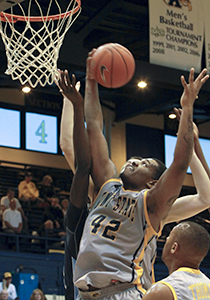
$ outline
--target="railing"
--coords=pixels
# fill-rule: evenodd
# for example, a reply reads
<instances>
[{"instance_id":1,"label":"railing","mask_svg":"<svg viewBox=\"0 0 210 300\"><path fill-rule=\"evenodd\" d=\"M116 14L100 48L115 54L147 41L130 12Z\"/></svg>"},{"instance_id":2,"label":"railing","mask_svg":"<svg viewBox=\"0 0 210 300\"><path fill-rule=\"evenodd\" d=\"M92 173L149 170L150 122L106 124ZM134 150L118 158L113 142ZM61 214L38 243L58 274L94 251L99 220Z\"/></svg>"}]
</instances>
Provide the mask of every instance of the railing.
<instances>
[{"instance_id":1,"label":"railing","mask_svg":"<svg viewBox=\"0 0 210 300\"><path fill-rule=\"evenodd\" d=\"M26 252L39 253L44 254L48 254L50 249L63 250L64 250L64 247L65 241L60 238L50 237L48 236L48 232L46 229L46 236L42 237L42 236L27 235L15 234L10 234L2 232L0 232L0 251L7 251ZM13 248L9 248L8 240L12 241L13 245Z\"/></svg>"}]
</instances>

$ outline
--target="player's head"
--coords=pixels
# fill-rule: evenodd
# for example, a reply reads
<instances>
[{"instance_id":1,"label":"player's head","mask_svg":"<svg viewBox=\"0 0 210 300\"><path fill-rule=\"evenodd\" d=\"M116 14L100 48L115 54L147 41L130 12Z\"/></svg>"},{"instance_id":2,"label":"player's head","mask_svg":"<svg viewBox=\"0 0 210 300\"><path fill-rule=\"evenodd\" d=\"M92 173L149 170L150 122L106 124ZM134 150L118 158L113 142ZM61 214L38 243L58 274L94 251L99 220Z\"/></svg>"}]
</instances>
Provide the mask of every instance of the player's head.
<instances>
[{"instance_id":1,"label":"player's head","mask_svg":"<svg viewBox=\"0 0 210 300\"><path fill-rule=\"evenodd\" d=\"M184 221L179 224L173 228L169 236L166 240L163 250L162 255L162 259L166 265L169 269L169 270L180 267L186 267L199 268L200 264L208 252L210 243L210 237L208 233L205 228L198 224L194 222L188 221Z\"/></svg>"},{"instance_id":2,"label":"player's head","mask_svg":"<svg viewBox=\"0 0 210 300\"><path fill-rule=\"evenodd\" d=\"M166 167L164 163L158 159L156 158L152 158L155 162L156 160L157 166L157 168L156 166L154 170L153 177L151 177L155 180L158 180L167 168Z\"/></svg>"},{"instance_id":3,"label":"player's head","mask_svg":"<svg viewBox=\"0 0 210 300\"><path fill-rule=\"evenodd\" d=\"M160 177L166 169L165 165L159 160L155 158L143 158L135 156L136 157L131 157L123 166L121 169L120 176L124 184L125 188L134 189L150 188L155 185L155 184Z\"/></svg>"}]
</instances>

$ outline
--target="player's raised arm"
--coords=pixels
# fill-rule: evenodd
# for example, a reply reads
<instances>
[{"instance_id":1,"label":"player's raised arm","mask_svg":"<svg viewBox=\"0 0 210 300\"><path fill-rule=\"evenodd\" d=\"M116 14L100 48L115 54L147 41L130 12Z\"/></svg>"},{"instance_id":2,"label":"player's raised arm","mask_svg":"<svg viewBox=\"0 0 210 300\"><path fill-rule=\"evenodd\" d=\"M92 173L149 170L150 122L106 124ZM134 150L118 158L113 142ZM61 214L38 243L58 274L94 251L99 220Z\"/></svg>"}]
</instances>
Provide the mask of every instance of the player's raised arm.
<instances>
[{"instance_id":1,"label":"player's raised arm","mask_svg":"<svg viewBox=\"0 0 210 300\"><path fill-rule=\"evenodd\" d=\"M191 69L189 77L189 83L187 84L184 77L181 75L181 80L184 90L180 102L182 109L182 113L179 125L177 141L173 161L170 167L164 173L153 188L148 191L147 200L147 207L151 222L154 228L158 230L160 221L164 219L170 210L173 203L179 195L185 176L192 155L193 147L193 105L200 89L209 77L206 73L206 69L205 68L194 81L194 69Z\"/></svg>"},{"instance_id":2,"label":"player's raised arm","mask_svg":"<svg viewBox=\"0 0 210 300\"><path fill-rule=\"evenodd\" d=\"M91 173L94 183L97 188L100 188L103 183L107 180L114 177L118 177L118 175L115 166L109 158L109 154L107 142L103 134L103 119L101 107L99 99L98 88L98 84L93 77L91 70L92 56L95 50L89 53L87 60L86 78L85 97L85 118L87 123L87 127L88 133L91 152L92 162L92 168Z\"/></svg>"},{"instance_id":3,"label":"player's raised arm","mask_svg":"<svg viewBox=\"0 0 210 300\"><path fill-rule=\"evenodd\" d=\"M201 145L199 141L199 137L198 128L197 130L197 134L194 139L194 148L197 155L203 166L205 170L208 175L209 179L210 177L210 170L206 160L204 154L202 150ZM193 127L195 128L195 126ZM193 130L195 131L195 129ZM197 126L196 127L197 129Z\"/></svg>"},{"instance_id":4,"label":"player's raised arm","mask_svg":"<svg viewBox=\"0 0 210 300\"><path fill-rule=\"evenodd\" d=\"M210 177L210 169L205 158L201 145L199 139L199 130L196 124L193 122L194 140L194 148L195 152L202 164L205 170L208 175L209 179ZM177 108L174 108L174 111L176 115L178 121L179 121L181 116L182 110Z\"/></svg>"},{"instance_id":5,"label":"player's raised arm","mask_svg":"<svg viewBox=\"0 0 210 300\"><path fill-rule=\"evenodd\" d=\"M63 105L61 117L60 134L60 145L61 149L63 152L72 172L75 173L75 157L73 141L73 137L74 117L74 110L73 105L69 99L64 95L63 100ZM89 186L88 195L91 200L93 200L94 196L94 187L93 182L91 176L89 179ZM80 82L78 81L75 86L76 90L79 91L80 89ZM58 85L57 81L56 84Z\"/></svg>"},{"instance_id":6,"label":"player's raised arm","mask_svg":"<svg viewBox=\"0 0 210 300\"><path fill-rule=\"evenodd\" d=\"M63 96L63 104L61 117L60 134L60 139L59 141L61 149L62 150L67 161L73 173L75 173L75 160L73 142L73 136L74 116L74 110L72 102L64 95ZM78 92L80 88L80 82L76 82L75 88L76 88ZM58 83L56 80L56 86L57 84L59 89L60 88Z\"/></svg>"},{"instance_id":7,"label":"player's raised arm","mask_svg":"<svg viewBox=\"0 0 210 300\"><path fill-rule=\"evenodd\" d=\"M74 144L74 149L76 164L76 169L71 188L70 195L71 202L77 207L81 208L82 206L85 207L88 199L88 193L89 175L91 164L91 160L89 144L87 132L85 128L84 119L84 102L81 94L77 91L75 86L76 80L74 74L71 81L67 71L61 71L60 76L58 83L63 95L65 95L71 102L73 106L74 112L73 140Z\"/></svg>"},{"instance_id":8,"label":"player's raised arm","mask_svg":"<svg viewBox=\"0 0 210 300\"><path fill-rule=\"evenodd\" d=\"M198 158L194 151L191 161L190 165L192 172L195 185L198 194L184 196L177 199L173 204L171 209L164 220L163 218L162 224L163 226L168 223L175 222L191 217L197 214L210 207L210 181L208 176L201 162Z\"/></svg>"},{"instance_id":9,"label":"player's raised arm","mask_svg":"<svg viewBox=\"0 0 210 300\"><path fill-rule=\"evenodd\" d=\"M75 173L75 168L74 161L75 161L73 145L73 118L74 120L73 106L71 102L65 97L63 97L63 105L61 117L60 136L60 147L63 152L68 163L73 173Z\"/></svg>"},{"instance_id":10,"label":"player's raised arm","mask_svg":"<svg viewBox=\"0 0 210 300\"><path fill-rule=\"evenodd\" d=\"M193 216L210 207L210 183L208 171L209 169L206 161L199 141L198 130L197 126L193 122L194 134L194 149L192 157L190 164L191 170L197 192L197 194L193 195L189 195L182 197L178 198L173 204L171 209L166 217L162 223L164 225L168 223L182 220ZM181 110L175 110L178 119L180 120Z\"/></svg>"}]
</instances>

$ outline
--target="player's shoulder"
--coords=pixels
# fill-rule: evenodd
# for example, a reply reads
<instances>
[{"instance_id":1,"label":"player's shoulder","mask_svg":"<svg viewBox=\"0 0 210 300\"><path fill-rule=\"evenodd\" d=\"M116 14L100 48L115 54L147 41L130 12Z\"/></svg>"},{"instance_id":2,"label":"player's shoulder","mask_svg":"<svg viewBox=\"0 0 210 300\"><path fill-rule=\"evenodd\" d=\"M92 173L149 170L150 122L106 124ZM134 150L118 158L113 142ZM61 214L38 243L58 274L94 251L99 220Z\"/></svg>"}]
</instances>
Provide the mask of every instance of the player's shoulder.
<instances>
[{"instance_id":1,"label":"player's shoulder","mask_svg":"<svg viewBox=\"0 0 210 300\"><path fill-rule=\"evenodd\" d=\"M152 299L161 300L173 300L174 298L172 293L169 287L166 285L160 282L153 284L152 286L146 293L143 298L145 300L154 300Z\"/></svg>"}]
</instances>

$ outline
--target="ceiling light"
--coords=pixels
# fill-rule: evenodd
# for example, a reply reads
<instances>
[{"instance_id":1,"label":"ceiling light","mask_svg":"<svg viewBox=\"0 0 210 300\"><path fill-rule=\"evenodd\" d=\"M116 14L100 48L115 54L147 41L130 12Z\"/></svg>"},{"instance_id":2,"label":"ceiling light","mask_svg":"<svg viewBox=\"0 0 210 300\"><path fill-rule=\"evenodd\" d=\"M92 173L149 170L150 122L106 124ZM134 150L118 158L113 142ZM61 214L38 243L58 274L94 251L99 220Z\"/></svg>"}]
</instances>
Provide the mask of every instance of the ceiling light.
<instances>
[{"instance_id":1,"label":"ceiling light","mask_svg":"<svg viewBox=\"0 0 210 300\"><path fill-rule=\"evenodd\" d=\"M175 119L176 118L176 114L174 113L170 113L168 117L171 119Z\"/></svg>"},{"instance_id":2,"label":"ceiling light","mask_svg":"<svg viewBox=\"0 0 210 300\"><path fill-rule=\"evenodd\" d=\"M147 85L147 83L143 81L141 81L138 83L138 87L141 88L145 88Z\"/></svg>"},{"instance_id":3,"label":"ceiling light","mask_svg":"<svg viewBox=\"0 0 210 300\"><path fill-rule=\"evenodd\" d=\"M25 93L29 93L31 90L32 89L28 86L24 86L22 89L23 92Z\"/></svg>"}]
</instances>

